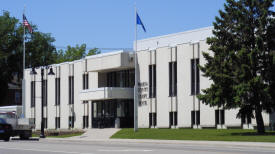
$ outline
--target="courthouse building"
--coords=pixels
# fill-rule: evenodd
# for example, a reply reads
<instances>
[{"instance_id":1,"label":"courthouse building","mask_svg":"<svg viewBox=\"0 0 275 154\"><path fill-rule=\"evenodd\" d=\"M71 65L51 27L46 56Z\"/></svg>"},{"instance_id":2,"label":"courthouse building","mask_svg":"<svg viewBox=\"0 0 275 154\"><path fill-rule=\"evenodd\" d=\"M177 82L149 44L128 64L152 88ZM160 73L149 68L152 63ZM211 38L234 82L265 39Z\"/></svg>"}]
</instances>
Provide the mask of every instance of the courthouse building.
<instances>
[{"instance_id":1,"label":"courthouse building","mask_svg":"<svg viewBox=\"0 0 275 154\"><path fill-rule=\"evenodd\" d=\"M41 85L44 85L43 95L44 101L43 100L44 119L46 128L51 129L86 128L133 127L134 115L134 108L135 54L131 51L116 51L112 52L89 56L79 60L52 65L48 68L44 68L44 81L41 83L41 67L35 69L38 74L31 74L32 69L25 69L26 91L25 99L26 109L26 117L35 120L36 128L40 129L41 120L42 90ZM138 128L211 128L238 128L251 129L256 126L256 121L250 117L235 118L239 109L225 110L221 107L211 107L200 102L196 96L204 89L210 87L211 81L202 74L196 66L205 64L206 62L202 55L203 52L209 52L209 46L206 42L206 38L212 36L213 27L208 27L199 29L140 40L137 41L137 72L138 88L137 92L138 104ZM269 126L275 119L274 114L263 113L263 117L265 126ZM47 75L51 67L56 75Z\"/></svg>"}]
</instances>

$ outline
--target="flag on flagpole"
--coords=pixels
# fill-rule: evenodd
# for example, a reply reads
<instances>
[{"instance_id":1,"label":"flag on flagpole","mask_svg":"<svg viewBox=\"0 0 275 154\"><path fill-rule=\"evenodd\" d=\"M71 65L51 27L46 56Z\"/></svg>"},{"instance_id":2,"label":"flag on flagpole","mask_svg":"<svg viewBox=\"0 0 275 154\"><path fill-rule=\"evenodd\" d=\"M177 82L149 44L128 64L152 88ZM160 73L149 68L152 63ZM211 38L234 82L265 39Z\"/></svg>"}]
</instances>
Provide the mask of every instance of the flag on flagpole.
<instances>
[{"instance_id":1,"label":"flag on flagpole","mask_svg":"<svg viewBox=\"0 0 275 154\"><path fill-rule=\"evenodd\" d=\"M23 26L29 27L28 28L29 32L32 33L33 32L32 28L27 19L25 15L23 13Z\"/></svg>"},{"instance_id":2,"label":"flag on flagpole","mask_svg":"<svg viewBox=\"0 0 275 154\"><path fill-rule=\"evenodd\" d=\"M136 23L137 25L141 25L144 31L145 33L146 31L145 26L143 24L137 12L136 15Z\"/></svg>"}]
</instances>

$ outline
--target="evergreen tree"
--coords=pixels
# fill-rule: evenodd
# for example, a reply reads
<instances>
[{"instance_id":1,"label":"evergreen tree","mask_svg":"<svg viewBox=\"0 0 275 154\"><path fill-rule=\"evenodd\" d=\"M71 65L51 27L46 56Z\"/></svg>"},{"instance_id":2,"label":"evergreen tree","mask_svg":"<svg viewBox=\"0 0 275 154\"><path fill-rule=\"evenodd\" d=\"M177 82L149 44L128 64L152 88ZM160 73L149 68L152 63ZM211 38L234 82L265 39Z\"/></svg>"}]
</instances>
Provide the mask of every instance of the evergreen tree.
<instances>
[{"instance_id":1,"label":"evergreen tree","mask_svg":"<svg viewBox=\"0 0 275 154\"><path fill-rule=\"evenodd\" d=\"M275 24L274 11L271 10L274 0L227 0L223 10L218 11L220 16L216 18L214 24L213 37L207 39L207 42L210 46L211 53L203 53L203 55L206 60L206 64L199 67L206 77L213 81L209 88L202 90L203 93L198 96L198 97L202 102L211 106L218 106L227 109L239 108L238 117L243 116L249 116L256 119L258 133L264 133L265 131L262 113L264 111L270 113L274 111L275 107L275 74L275 62L274 58L275 44Z\"/></svg>"}]
</instances>

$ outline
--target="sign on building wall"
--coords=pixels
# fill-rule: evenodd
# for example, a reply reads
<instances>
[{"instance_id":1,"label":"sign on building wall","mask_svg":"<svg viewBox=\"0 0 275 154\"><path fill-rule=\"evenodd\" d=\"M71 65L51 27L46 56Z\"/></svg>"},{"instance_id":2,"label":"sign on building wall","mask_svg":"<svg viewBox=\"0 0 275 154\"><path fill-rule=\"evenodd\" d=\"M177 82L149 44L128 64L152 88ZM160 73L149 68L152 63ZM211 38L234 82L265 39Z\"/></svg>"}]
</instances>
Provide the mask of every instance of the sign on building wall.
<instances>
[{"instance_id":1,"label":"sign on building wall","mask_svg":"<svg viewBox=\"0 0 275 154\"><path fill-rule=\"evenodd\" d=\"M148 82L138 82L138 96L139 104L140 106L145 105L147 105L148 94L149 90L148 86Z\"/></svg>"}]
</instances>

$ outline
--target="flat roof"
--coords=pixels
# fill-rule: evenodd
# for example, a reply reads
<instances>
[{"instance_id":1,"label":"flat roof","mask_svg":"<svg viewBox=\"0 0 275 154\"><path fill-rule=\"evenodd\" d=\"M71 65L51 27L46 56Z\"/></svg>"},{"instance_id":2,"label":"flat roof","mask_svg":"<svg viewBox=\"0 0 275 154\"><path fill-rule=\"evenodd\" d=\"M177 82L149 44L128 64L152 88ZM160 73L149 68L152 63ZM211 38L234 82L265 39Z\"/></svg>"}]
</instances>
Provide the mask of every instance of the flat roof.
<instances>
[{"instance_id":1,"label":"flat roof","mask_svg":"<svg viewBox=\"0 0 275 154\"><path fill-rule=\"evenodd\" d=\"M148 50L155 50L153 49L169 46L175 46L179 44L189 43L193 43L198 42L202 40L206 40L207 37L209 37L213 36L212 32L213 28L213 26L209 26L211 27L206 27L192 30L176 33L165 35L154 37L149 38L140 40L137 40L137 51ZM135 41L134 43L134 49L135 47Z\"/></svg>"}]
</instances>

